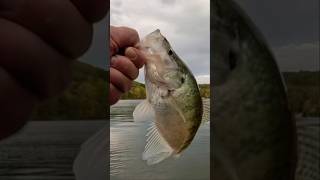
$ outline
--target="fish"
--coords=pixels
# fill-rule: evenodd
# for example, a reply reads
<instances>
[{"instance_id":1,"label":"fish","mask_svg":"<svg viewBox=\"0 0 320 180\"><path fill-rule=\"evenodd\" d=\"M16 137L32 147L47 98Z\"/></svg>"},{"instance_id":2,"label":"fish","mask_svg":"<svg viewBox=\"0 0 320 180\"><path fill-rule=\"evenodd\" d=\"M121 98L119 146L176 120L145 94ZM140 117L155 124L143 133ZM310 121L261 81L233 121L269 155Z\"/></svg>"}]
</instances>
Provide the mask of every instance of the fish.
<instances>
[{"instance_id":1,"label":"fish","mask_svg":"<svg viewBox=\"0 0 320 180\"><path fill-rule=\"evenodd\" d=\"M287 90L275 58L262 34L244 11L233 0L216 0L211 2L211 43L213 82L213 99L212 116L213 124L212 129L214 140L212 146L214 159L213 164L213 179L224 180L291 180L295 179L304 180L308 179L315 180L319 179L319 159L320 155L319 120L302 120L291 113L288 107Z\"/></svg>"},{"instance_id":2,"label":"fish","mask_svg":"<svg viewBox=\"0 0 320 180\"><path fill-rule=\"evenodd\" d=\"M210 108L212 122L210 123L212 136L211 150L214 158L211 164L213 179L222 180L294 180L320 180L319 166L320 148L320 118L307 119L302 117L293 117L288 108L285 83L283 81L272 52L268 47L267 42L258 29L242 9L233 0L216 0L211 2L211 45L212 83L212 99L214 103ZM110 166L100 162L109 162L104 160L109 143L108 124L105 129L95 135L82 145L81 150L74 164L74 172L78 179L104 179L108 172L105 168ZM134 114L142 119L151 120L154 116ZM203 103L203 112L207 108ZM104 170L97 170L97 166L102 168ZM93 156L98 149L99 153Z\"/></svg>"},{"instance_id":3,"label":"fish","mask_svg":"<svg viewBox=\"0 0 320 180\"><path fill-rule=\"evenodd\" d=\"M134 110L133 115L135 122L147 121L151 121L151 125L148 129L147 136L147 143L143 152L142 159L147 161L148 165L156 164L171 156L175 157L179 157L183 151L190 145L202 121L203 111L203 103L197 83L191 71L172 48L168 40L161 33L159 28L143 38L137 46L144 54L146 58L145 67L146 100L142 101Z\"/></svg>"}]
</instances>

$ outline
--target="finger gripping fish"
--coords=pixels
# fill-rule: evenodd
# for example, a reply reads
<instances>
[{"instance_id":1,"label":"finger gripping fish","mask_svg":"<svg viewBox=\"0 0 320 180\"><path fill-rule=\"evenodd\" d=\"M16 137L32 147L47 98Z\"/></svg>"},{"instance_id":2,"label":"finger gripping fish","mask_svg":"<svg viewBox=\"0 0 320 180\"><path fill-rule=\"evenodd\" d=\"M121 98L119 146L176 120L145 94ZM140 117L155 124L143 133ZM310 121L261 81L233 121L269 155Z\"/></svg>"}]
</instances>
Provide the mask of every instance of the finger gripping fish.
<instances>
[{"instance_id":1,"label":"finger gripping fish","mask_svg":"<svg viewBox=\"0 0 320 180\"><path fill-rule=\"evenodd\" d=\"M156 30L149 34L139 43L139 47L144 53L147 60L145 64L145 73L146 99L135 108L133 115L135 121L151 121L151 126L148 130L147 135L147 142L143 156L143 160L146 160L148 165L156 164L169 157L174 156L178 157L183 150L186 149L193 139L201 123L203 110L202 101L197 83L192 73L171 47L168 41L160 32L160 30Z\"/></svg>"}]
</instances>

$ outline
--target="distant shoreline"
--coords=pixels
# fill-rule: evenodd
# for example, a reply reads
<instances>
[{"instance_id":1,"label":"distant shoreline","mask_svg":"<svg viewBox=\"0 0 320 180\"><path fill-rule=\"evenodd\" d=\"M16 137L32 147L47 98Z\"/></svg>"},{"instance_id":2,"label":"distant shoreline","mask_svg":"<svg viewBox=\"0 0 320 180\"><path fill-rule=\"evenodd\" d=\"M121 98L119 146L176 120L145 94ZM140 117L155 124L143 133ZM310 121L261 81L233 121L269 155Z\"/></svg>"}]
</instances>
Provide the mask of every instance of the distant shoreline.
<instances>
[{"instance_id":1,"label":"distant shoreline","mask_svg":"<svg viewBox=\"0 0 320 180\"><path fill-rule=\"evenodd\" d=\"M98 119L105 120L108 116L107 95L108 71L94 67L85 63L75 62L73 70L73 76L72 83L69 89L62 94L45 102L37 106L31 118L36 121L40 121L46 119L54 121L62 119L70 119L71 121L93 119ZM311 71L300 71L298 72L282 72L288 91L288 95L289 109L294 113L302 113L306 117L320 117L320 103L318 102L320 85L319 76L320 78L320 71L313 72ZM133 87L130 91L122 96L122 100L126 100L130 99L135 100L140 100L145 99L145 91L144 84L136 82L134 82ZM210 97L210 84L203 84L199 85L201 96L206 98Z\"/></svg>"}]
</instances>

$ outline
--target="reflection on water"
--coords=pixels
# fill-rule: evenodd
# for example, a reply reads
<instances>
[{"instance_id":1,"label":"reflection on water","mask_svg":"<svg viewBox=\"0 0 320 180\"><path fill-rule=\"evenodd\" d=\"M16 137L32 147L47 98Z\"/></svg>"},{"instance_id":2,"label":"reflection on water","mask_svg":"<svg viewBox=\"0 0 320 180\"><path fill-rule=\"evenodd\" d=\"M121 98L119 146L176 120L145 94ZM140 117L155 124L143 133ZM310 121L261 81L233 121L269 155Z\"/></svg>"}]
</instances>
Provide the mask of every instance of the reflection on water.
<instances>
[{"instance_id":1,"label":"reflection on water","mask_svg":"<svg viewBox=\"0 0 320 180\"><path fill-rule=\"evenodd\" d=\"M31 122L18 134L10 138L0 142L0 180L75 180L72 169L74 159L78 153L81 144L107 123L104 121L91 121L43 121Z\"/></svg>"},{"instance_id":2,"label":"reflection on water","mask_svg":"<svg viewBox=\"0 0 320 180\"><path fill-rule=\"evenodd\" d=\"M94 121L45 121L31 122L18 134L4 141L0 141L0 180L75 180L72 170L73 162L79 151L82 143L106 125L106 121ZM148 167L141 157L145 144L145 136L148 123L134 123L132 119L132 112L135 106L140 101L120 101L118 104L112 107L110 128L111 162L111 180L158 180L162 179L169 180L209 180L209 125L207 124L201 127L191 145L185 151L179 159L168 159L157 165Z\"/></svg>"},{"instance_id":3,"label":"reflection on water","mask_svg":"<svg viewBox=\"0 0 320 180\"><path fill-rule=\"evenodd\" d=\"M139 123L133 122L132 115L134 108L140 101L134 100L128 100L124 101L121 101L111 108L111 117L110 140L111 150L110 154L111 160L110 164L111 178L113 180L162 180L208 180L210 172L210 131L208 122L200 127L195 138L189 147L183 152L181 157L177 159L170 158L160 163L153 166L148 166L141 158L145 144L147 128L149 126L149 122L141 122Z\"/></svg>"}]
</instances>

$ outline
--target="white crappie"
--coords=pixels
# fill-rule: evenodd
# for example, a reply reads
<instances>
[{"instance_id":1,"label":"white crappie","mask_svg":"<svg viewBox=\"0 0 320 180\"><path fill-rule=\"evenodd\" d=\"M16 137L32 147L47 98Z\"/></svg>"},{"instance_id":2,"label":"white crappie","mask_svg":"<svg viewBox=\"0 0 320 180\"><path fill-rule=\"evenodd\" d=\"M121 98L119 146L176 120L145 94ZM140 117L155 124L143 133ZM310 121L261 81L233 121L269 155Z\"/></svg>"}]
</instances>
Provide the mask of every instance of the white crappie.
<instances>
[{"instance_id":1,"label":"white crappie","mask_svg":"<svg viewBox=\"0 0 320 180\"><path fill-rule=\"evenodd\" d=\"M213 96L214 100L213 114L214 124L214 139L215 143L214 150L215 154L214 169L214 179L225 180L291 180L293 176L295 161L295 153L294 124L291 118L287 102L285 89L282 82L280 73L275 60L265 41L254 25L237 5L231 0L215 0L212 5L212 16L211 21L213 25L211 30L213 35L212 48L213 58L213 88L214 92Z\"/></svg>"},{"instance_id":2,"label":"white crappie","mask_svg":"<svg viewBox=\"0 0 320 180\"><path fill-rule=\"evenodd\" d=\"M160 30L156 30L148 35L140 42L139 47L145 54L147 59L145 66L145 80L147 99L137 106L133 114L135 121L139 121L150 120L152 124L147 133L147 144L142 158L149 164L155 164L173 155L178 156L192 141L201 123L203 110L202 101L196 80L191 72L174 51L165 37L160 32Z\"/></svg>"}]
</instances>

